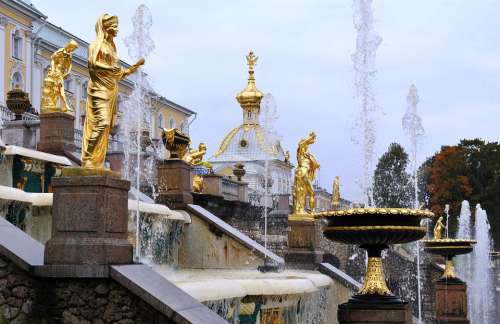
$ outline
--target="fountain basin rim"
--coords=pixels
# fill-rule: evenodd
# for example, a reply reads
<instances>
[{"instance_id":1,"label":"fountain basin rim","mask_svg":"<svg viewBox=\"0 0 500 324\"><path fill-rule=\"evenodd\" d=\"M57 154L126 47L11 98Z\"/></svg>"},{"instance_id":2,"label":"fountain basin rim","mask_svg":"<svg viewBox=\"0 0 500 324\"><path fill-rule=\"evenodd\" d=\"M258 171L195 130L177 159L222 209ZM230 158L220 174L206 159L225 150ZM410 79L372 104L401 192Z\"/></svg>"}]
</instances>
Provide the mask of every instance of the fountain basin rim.
<instances>
[{"instance_id":1,"label":"fountain basin rim","mask_svg":"<svg viewBox=\"0 0 500 324\"><path fill-rule=\"evenodd\" d=\"M476 244L477 242L476 240L464 239L452 239L446 238L448 239L426 239L421 241L425 244L450 243L459 243L472 244Z\"/></svg>"},{"instance_id":2,"label":"fountain basin rim","mask_svg":"<svg viewBox=\"0 0 500 324\"><path fill-rule=\"evenodd\" d=\"M335 226L325 227L322 232L341 231L367 231L376 230L397 231L409 231L407 230L425 232L428 230L424 227L420 226L404 226L382 225L370 225L366 226Z\"/></svg>"},{"instance_id":3,"label":"fountain basin rim","mask_svg":"<svg viewBox=\"0 0 500 324\"><path fill-rule=\"evenodd\" d=\"M352 209L338 210L333 210L321 212L314 213L314 218L329 217L351 216L372 215L402 215L433 218L435 214L429 210L424 210L405 208L350 208Z\"/></svg>"}]
</instances>

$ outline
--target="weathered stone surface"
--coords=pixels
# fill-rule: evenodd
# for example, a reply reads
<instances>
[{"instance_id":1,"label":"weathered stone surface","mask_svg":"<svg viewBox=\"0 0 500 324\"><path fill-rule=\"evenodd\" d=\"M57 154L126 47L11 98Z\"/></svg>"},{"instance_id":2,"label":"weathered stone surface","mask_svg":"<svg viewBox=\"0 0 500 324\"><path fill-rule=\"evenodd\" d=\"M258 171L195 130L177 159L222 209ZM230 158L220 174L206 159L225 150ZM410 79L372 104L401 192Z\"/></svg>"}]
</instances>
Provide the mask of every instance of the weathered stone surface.
<instances>
[{"instance_id":1,"label":"weathered stone surface","mask_svg":"<svg viewBox=\"0 0 500 324\"><path fill-rule=\"evenodd\" d=\"M310 221L289 221L290 231L288 234L288 250L285 256L285 259L288 267L294 268L296 267L308 269L316 269L323 260L323 253L319 248L321 233L318 221L308 222Z\"/></svg>"},{"instance_id":2,"label":"weathered stone surface","mask_svg":"<svg viewBox=\"0 0 500 324\"><path fill-rule=\"evenodd\" d=\"M447 281L443 280L439 280L435 282L436 300L435 304L436 310L436 318L438 324L467 324L469 323L467 311L467 284L459 280L453 280Z\"/></svg>"},{"instance_id":3,"label":"weathered stone surface","mask_svg":"<svg viewBox=\"0 0 500 324\"><path fill-rule=\"evenodd\" d=\"M49 153L61 155L65 155L65 152L70 152L75 150L74 137L74 116L64 113L54 113L40 114L40 140L38 144L38 150Z\"/></svg>"},{"instance_id":4,"label":"weathered stone surface","mask_svg":"<svg viewBox=\"0 0 500 324\"><path fill-rule=\"evenodd\" d=\"M193 204L192 187L192 170L191 166L182 160L178 159L168 159L157 162L158 191L158 195L156 199L157 203L163 204L173 209L184 209L189 204Z\"/></svg>"},{"instance_id":5,"label":"weathered stone surface","mask_svg":"<svg viewBox=\"0 0 500 324\"><path fill-rule=\"evenodd\" d=\"M347 302L338 306L338 320L339 324L412 324L412 315L410 306L408 303L402 304L359 304Z\"/></svg>"},{"instance_id":6,"label":"weathered stone surface","mask_svg":"<svg viewBox=\"0 0 500 324\"><path fill-rule=\"evenodd\" d=\"M45 249L45 264L124 264L132 262L132 246L127 242L128 192L130 185L128 181L110 177L90 176L55 177L52 181L54 193L53 216L53 236L47 243Z\"/></svg>"}]
</instances>

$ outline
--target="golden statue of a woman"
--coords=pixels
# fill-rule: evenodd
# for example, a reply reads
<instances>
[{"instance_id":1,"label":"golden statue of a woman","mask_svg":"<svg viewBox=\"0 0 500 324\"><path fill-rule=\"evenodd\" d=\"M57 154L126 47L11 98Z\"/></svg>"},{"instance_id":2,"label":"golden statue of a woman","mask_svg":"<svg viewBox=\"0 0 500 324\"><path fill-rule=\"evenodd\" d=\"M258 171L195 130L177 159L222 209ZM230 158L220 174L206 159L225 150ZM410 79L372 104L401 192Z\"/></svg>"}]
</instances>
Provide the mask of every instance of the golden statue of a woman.
<instances>
[{"instance_id":1,"label":"golden statue of a woman","mask_svg":"<svg viewBox=\"0 0 500 324\"><path fill-rule=\"evenodd\" d=\"M96 24L96 32L97 36L96 41L90 44L88 54L88 65L90 77L87 92L87 98L86 115L83 134L82 153L82 168L103 169L108 145L110 129L114 126L117 105L118 85L118 81L135 72L145 62L142 57L138 62L128 69L123 68L119 65L119 61L114 40L118 32L118 17L107 14L103 14L98 20Z\"/></svg>"},{"instance_id":2,"label":"golden statue of a woman","mask_svg":"<svg viewBox=\"0 0 500 324\"><path fill-rule=\"evenodd\" d=\"M436 223L433 233L434 237L435 240L439 240L442 239L442 232L445 227L443 223L443 217L441 216Z\"/></svg>"},{"instance_id":3,"label":"golden statue of a woman","mask_svg":"<svg viewBox=\"0 0 500 324\"><path fill-rule=\"evenodd\" d=\"M338 210L340 207L340 180L339 176L336 176L333 182L332 195L332 207L334 210Z\"/></svg>"},{"instance_id":4,"label":"golden statue of a woman","mask_svg":"<svg viewBox=\"0 0 500 324\"><path fill-rule=\"evenodd\" d=\"M306 201L309 200L309 208L311 212L314 211L315 205L315 197L312 183L313 183L315 177L316 171L320 166L312 154L308 150L308 146L314 143L317 135L312 131L307 138L301 140L298 145L297 154L297 166L295 172L295 178L292 193L293 198L292 215L290 215L289 219L302 220L310 220L315 219L310 214L310 212L306 212Z\"/></svg>"}]
</instances>

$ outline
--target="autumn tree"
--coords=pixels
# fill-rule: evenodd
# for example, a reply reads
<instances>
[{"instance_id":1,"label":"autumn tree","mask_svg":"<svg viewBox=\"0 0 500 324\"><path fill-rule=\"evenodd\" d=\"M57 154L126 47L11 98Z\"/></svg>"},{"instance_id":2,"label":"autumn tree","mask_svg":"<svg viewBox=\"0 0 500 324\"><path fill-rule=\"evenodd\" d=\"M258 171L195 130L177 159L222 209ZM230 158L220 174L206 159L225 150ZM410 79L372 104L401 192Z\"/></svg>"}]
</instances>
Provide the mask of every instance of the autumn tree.
<instances>
[{"instance_id":1,"label":"autumn tree","mask_svg":"<svg viewBox=\"0 0 500 324\"><path fill-rule=\"evenodd\" d=\"M377 207L386 207L405 208L412 207L413 203L413 190L411 177L407 170L409 162L408 155L400 144L396 143L391 143L387 152L381 156L374 172L373 191L373 196L374 202Z\"/></svg>"}]
</instances>

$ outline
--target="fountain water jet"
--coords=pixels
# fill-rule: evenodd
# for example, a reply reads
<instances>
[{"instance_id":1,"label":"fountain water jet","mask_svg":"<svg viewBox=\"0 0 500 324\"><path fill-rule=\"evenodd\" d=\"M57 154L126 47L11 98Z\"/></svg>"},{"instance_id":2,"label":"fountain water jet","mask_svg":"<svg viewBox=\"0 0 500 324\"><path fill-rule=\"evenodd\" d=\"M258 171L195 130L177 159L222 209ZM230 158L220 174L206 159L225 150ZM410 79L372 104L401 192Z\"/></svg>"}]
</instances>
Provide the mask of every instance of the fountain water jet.
<instances>
[{"instance_id":1,"label":"fountain water jet","mask_svg":"<svg viewBox=\"0 0 500 324\"><path fill-rule=\"evenodd\" d=\"M491 245L490 226L488 222L486 211L481 208L480 204L477 203L475 217L475 239L477 243L476 247L472 256L472 278L470 287L471 293L471 315L470 313L471 323L495 323L492 317L493 293L493 276L490 263L491 263L490 257Z\"/></svg>"},{"instance_id":2,"label":"fountain water jet","mask_svg":"<svg viewBox=\"0 0 500 324\"><path fill-rule=\"evenodd\" d=\"M124 158L124 173L126 178L131 180L131 174L135 174L135 182L136 190L140 192L141 172L141 154L151 142L148 123L151 119L150 112L146 99L146 95L149 85L141 68L140 68L136 76L134 89L131 95L124 103L124 119L122 123L124 127L123 132L125 157ZM124 40L125 44L128 50L129 55L132 59L147 58L154 49L154 44L149 31L152 25L152 18L148 7L144 5L140 5L137 9L132 19L133 25L133 33ZM140 257L140 219L139 206L140 202L139 195L137 195L136 232L136 258ZM135 153L135 173L132 169L132 154ZM150 172L145 169L147 179ZM137 135L134 144L133 134Z\"/></svg>"},{"instance_id":3,"label":"fountain water jet","mask_svg":"<svg viewBox=\"0 0 500 324\"><path fill-rule=\"evenodd\" d=\"M458 231L457 237L467 239L471 239L471 214L469 202L466 200L464 200L461 205L459 220ZM463 279L467 282L471 282L471 254L457 256L456 266L458 274ZM470 312L470 303L471 299L469 297L469 314Z\"/></svg>"},{"instance_id":4,"label":"fountain water jet","mask_svg":"<svg viewBox=\"0 0 500 324\"><path fill-rule=\"evenodd\" d=\"M356 51L352 54L352 58L355 75L354 81L355 93L360 105L360 114L354 125L356 129L360 132L360 140L353 139L354 142L361 145L363 152L363 168L362 191L365 206L371 206L373 202L371 189L374 149L375 137L376 139L375 125L377 113L380 109L376 103L373 88L373 84L376 74L375 62L377 49L383 39L374 31L373 24L374 20L372 8L371 9L372 0L354 0L354 17L353 15L354 26L357 32L356 47Z\"/></svg>"},{"instance_id":5,"label":"fountain water jet","mask_svg":"<svg viewBox=\"0 0 500 324\"><path fill-rule=\"evenodd\" d=\"M412 170L414 189L414 197L413 195L414 208L419 209L417 172L418 168L417 163L417 155L419 143L424 134L424 130L421 119L417 112L417 107L419 100L417 89L415 85L411 85L407 97L407 109L405 115L403 116L402 123L403 128L410 141L411 164ZM422 317L421 302L421 290L420 259L420 245L418 240L416 244L417 270L417 289L418 311L419 323Z\"/></svg>"}]
</instances>

